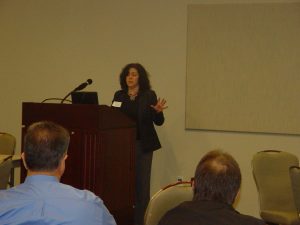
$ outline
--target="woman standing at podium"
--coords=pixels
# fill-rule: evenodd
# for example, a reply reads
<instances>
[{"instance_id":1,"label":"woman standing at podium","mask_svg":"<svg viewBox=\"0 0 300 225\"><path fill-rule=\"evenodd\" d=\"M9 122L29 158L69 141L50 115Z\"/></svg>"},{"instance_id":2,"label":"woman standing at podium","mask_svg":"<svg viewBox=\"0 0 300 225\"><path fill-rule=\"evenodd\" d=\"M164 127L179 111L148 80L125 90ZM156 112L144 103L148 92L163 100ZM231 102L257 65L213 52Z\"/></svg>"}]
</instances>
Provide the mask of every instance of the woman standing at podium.
<instances>
[{"instance_id":1,"label":"woman standing at podium","mask_svg":"<svg viewBox=\"0 0 300 225\"><path fill-rule=\"evenodd\" d=\"M153 152L161 147L157 134L154 127L154 124L160 126L164 123L164 117L163 110L167 108L165 99L157 98L156 93L151 88L150 82L148 77L148 73L142 65L138 63L132 63L125 66L121 72L120 79L121 90L117 91L114 95L112 106L115 107L119 107L121 111L136 122L136 185L135 220L135 225L143 225L143 221L146 208L150 198L150 181L152 160Z\"/></svg>"}]
</instances>

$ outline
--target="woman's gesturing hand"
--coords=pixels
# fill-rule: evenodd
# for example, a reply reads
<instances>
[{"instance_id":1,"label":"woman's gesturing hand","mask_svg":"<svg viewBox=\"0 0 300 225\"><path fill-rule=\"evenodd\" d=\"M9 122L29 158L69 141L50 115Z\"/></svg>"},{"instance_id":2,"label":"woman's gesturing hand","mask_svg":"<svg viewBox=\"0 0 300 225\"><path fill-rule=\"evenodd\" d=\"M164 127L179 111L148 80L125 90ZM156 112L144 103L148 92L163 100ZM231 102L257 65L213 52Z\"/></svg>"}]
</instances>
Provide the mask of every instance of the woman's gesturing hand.
<instances>
[{"instance_id":1,"label":"woman's gesturing hand","mask_svg":"<svg viewBox=\"0 0 300 225\"><path fill-rule=\"evenodd\" d=\"M164 104L166 104L166 100L164 98L162 99L158 98L156 105L151 105L151 106L157 113L162 112L164 109L169 108Z\"/></svg>"}]
</instances>

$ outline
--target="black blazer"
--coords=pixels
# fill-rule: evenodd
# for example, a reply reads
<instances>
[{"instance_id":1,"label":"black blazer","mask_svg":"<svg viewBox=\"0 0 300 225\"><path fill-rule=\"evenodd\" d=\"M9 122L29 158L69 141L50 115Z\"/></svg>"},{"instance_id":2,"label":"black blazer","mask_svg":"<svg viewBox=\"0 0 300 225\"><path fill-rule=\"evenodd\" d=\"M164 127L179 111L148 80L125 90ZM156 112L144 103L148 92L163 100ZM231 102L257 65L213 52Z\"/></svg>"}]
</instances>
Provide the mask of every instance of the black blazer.
<instances>
[{"instance_id":1,"label":"black blazer","mask_svg":"<svg viewBox=\"0 0 300 225\"><path fill-rule=\"evenodd\" d=\"M164 116L163 112L158 113L149 105L155 105L157 102L157 96L153 90L150 90L139 93L138 102L138 116L137 116L139 128L140 135L140 139L143 150L147 152L156 150L162 147L161 145L153 124L160 126L164 123ZM122 105L126 103L125 99L128 98L127 92L123 90L118 90L114 96L113 101L121 102L122 104L120 108L122 112Z\"/></svg>"}]
</instances>

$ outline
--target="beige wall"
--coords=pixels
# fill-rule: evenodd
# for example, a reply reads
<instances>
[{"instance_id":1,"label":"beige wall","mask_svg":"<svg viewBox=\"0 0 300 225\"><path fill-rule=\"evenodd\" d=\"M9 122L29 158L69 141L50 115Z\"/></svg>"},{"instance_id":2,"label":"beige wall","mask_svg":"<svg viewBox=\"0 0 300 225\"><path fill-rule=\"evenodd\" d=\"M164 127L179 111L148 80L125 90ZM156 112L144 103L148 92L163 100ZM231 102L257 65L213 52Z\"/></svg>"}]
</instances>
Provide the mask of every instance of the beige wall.
<instances>
[{"instance_id":1,"label":"beige wall","mask_svg":"<svg viewBox=\"0 0 300 225\"><path fill-rule=\"evenodd\" d=\"M0 0L0 91L1 113L0 121L1 129L17 136L18 142L18 151L20 151L21 119L21 102L26 101L39 102L46 98L55 97L62 97L77 85L91 77L95 82L86 89L99 92L101 104L110 104L114 91L119 88L118 81L118 75L122 67L129 62L140 62L148 69L151 75L152 86L158 95L167 99L169 107L165 112L166 122L164 126L157 129L163 146L154 156L152 175L152 193L156 192L161 187L171 182L175 182L178 176L183 176L185 180L193 176L195 166L200 158L206 151L216 148L221 148L232 154L240 164L243 177L241 197L237 207L241 212L258 216L258 210L257 194L251 171L251 158L255 152L265 149L282 149L296 154L300 157L299 149L300 143L299 136L220 132L189 131L185 130L185 97L187 4L191 3L218 2L224 3L229 1L180 0L154 0L150 1L136 0L115 0L107 1L101 0ZM231 2L248 2L246 1L230 1Z\"/></svg>"}]
</instances>

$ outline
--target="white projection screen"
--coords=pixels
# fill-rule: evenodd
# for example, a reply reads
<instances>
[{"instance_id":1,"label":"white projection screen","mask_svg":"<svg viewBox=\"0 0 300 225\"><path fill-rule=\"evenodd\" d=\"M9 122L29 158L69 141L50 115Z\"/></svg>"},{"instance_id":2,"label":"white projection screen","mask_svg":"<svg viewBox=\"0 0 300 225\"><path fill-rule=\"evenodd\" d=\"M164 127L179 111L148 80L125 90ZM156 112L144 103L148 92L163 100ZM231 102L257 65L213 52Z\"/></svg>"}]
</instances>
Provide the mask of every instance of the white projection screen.
<instances>
[{"instance_id":1,"label":"white projection screen","mask_svg":"<svg viewBox=\"0 0 300 225\"><path fill-rule=\"evenodd\" d=\"M268 133L289 134L300 134L300 2L293 3L235 4L201 4L188 6L187 63L186 96L186 129Z\"/></svg>"}]
</instances>

